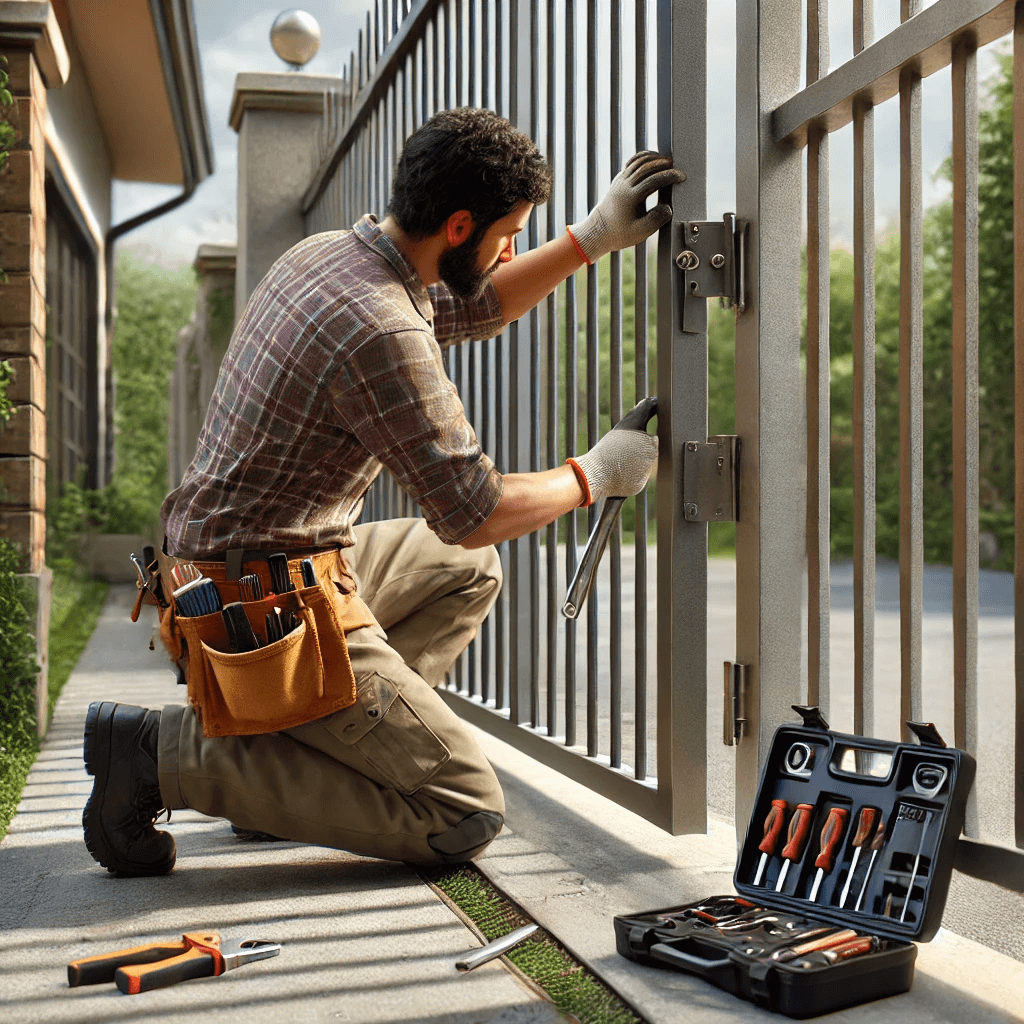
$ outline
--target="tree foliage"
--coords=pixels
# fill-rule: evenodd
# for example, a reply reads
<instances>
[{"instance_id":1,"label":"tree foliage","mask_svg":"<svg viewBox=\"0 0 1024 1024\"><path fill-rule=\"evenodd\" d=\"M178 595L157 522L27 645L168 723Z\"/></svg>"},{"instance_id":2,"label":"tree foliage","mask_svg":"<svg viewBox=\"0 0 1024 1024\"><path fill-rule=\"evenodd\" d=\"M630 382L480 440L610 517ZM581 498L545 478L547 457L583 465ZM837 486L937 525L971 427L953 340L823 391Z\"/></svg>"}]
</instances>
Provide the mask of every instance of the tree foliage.
<instances>
[{"instance_id":1,"label":"tree foliage","mask_svg":"<svg viewBox=\"0 0 1024 1024\"><path fill-rule=\"evenodd\" d=\"M1013 162L1012 57L1003 56L998 76L989 84L989 105L979 115L979 497L981 530L991 530L1000 545L995 567L1013 568L1014 433L1013 300ZM953 489L952 329L953 325L953 218L952 199L926 210L923 227L923 448L924 560L947 563L952 559ZM900 237L895 230L880 240L876 255L876 399L877 551L894 559L899 554L899 387ZM831 254L832 494L832 553L848 555L853 551L852 398L853 258L838 249ZM948 161L940 173L949 178L952 172Z\"/></svg>"},{"instance_id":2,"label":"tree foliage","mask_svg":"<svg viewBox=\"0 0 1024 1024\"><path fill-rule=\"evenodd\" d=\"M66 485L59 499L48 510L48 552L53 558L70 555L75 535L88 531L106 533L147 533L155 527L168 482L168 452L169 377L175 361L177 333L187 324L195 304L195 279L192 269L173 271L140 262L125 254L117 262L117 316L112 355L115 384L114 415L114 470L109 484L98 492L73 484Z\"/></svg>"}]
</instances>

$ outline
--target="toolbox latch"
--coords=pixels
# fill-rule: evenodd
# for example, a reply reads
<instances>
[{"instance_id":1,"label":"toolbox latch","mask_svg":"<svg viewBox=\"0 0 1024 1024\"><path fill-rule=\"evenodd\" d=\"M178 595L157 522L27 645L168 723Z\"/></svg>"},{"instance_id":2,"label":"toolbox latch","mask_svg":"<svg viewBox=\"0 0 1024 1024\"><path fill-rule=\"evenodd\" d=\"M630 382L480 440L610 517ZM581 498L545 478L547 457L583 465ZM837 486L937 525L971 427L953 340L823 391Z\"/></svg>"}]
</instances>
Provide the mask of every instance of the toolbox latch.
<instances>
[{"instance_id":1,"label":"toolbox latch","mask_svg":"<svg viewBox=\"0 0 1024 1024\"><path fill-rule=\"evenodd\" d=\"M742 738L748 724L745 709L745 697L747 673L748 666L727 661L724 664L724 700L723 743L727 746L735 746Z\"/></svg>"},{"instance_id":2,"label":"toolbox latch","mask_svg":"<svg viewBox=\"0 0 1024 1024\"><path fill-rule=\"evenodd\" d=\"M906 726L913 732L922 746L928 746L941 748L945 748L948 746L939 733L934 723L920 723L907 720Z\"/></svg>"},{"instance_id":3,"label":"toolbox latch","mask_svg":"<svg viewBox=\"0 0 1024 1024\"><path fill-rule=\"evenodd\" d=\"M818 706L807 706L795 704L791 706L793 710L800 714L805 728L814 729L826 732L830 730L830 726L823 716Z\"/></svg>"}]
</instances>

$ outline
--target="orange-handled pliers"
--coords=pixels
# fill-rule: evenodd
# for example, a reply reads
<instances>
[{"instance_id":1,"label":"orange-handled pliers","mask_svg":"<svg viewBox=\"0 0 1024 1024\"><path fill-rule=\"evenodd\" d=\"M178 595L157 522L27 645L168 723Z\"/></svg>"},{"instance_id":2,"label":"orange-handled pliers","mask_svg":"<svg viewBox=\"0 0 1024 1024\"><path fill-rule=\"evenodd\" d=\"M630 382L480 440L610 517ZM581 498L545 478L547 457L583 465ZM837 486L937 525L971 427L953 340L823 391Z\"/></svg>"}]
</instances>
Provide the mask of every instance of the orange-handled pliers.
<instances>
[{"instance_id":1,"label":"orange-handled pliers","mask_svg":"<svg viewBox=\"0 0 1024 1024\"><path fill-rule=\"evenodd\" d=\"M136 994L195 978L215 976L248 963L278 955L281 945L253 939L233 940L222 945L218 932L199 933L185 933L181 942L164 944L154 943L73 961L68 964L68 981L70 987L103 983L114 981L122 993Z\"/></svg>"}]
</instances>

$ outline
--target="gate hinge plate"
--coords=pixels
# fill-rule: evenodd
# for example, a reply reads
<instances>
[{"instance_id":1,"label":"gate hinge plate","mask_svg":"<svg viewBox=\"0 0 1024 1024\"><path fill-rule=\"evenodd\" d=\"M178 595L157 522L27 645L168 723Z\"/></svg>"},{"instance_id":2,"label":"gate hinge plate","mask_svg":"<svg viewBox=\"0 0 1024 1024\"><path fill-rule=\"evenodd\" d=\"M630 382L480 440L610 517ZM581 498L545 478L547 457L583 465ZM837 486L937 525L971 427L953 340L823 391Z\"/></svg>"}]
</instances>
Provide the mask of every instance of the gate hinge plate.
<instances>
[{"instance_id":1,"label":"gate hinge plate","mask_svg":"<svg viewBox=\"0 0 1024 1024\"><path fill-rule=\"evenodd\" d=\"M748 724L745 709L745 701L748 666L727 661L724 664L724 698L723 743L728 746L735 746L742 739Z\"/></svg>"},{"instance_id":2,"label":"gate hinge plate","mask_svg":"<svg viewBox=\"0 0 1024 1024\"><path fill-rule=\"evenodd\" d=\"M683 511L685 520L692 522L728 522L737 520L739 503L739 464L740 444L738 435L717 435L708 438L706 442L688 441L683 444Z\"/></svg>"},{"instance_id":3,"label":"gate hinge plate","mask_svg":"<svg viewBox=\"0 0 1024 1024\"><path fill-rule=\"evenodd\" d=\"M714 297L721 297L731 307L740 312L745 311L746 279L746 244L747 222L736 218L735 214L727 212L719 222L683 222L683 249L676 258L676 264L683 273L683 286L680 291L681 315L682 332L695 333L705 330L703 317L697 319L697 302Z\"/></svg>"}]
</instances>

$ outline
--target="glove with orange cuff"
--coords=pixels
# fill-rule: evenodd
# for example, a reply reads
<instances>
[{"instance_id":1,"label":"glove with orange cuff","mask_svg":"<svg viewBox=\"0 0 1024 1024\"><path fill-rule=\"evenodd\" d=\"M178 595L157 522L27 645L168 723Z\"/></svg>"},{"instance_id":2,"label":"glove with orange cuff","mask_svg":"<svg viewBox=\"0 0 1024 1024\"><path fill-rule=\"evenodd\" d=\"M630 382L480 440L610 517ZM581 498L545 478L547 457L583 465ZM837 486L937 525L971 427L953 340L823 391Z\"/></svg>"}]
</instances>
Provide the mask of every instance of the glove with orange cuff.
<instances>
[{"instance_id":1,"label":"glove with orange cuff","mask_svg":"<svg viewBox=\"0 0 1024 1024\"><path fill-rule=\"evenodd\" d=\"M566 229L581 256L591 265L607 253L640 244L672 218L672 208L667 204L662 204L647 212L646 203L649 197L661 189L670 187L685 180L685 174L672 168L672 158L655 152L641 151L633 156L611 183L606 194L586 219Z\"/></svg>"},{"instance_id":2,"label":"glove with orange cuff","mask_svg":"<svg viewBox=\"0 0 1024 1024\"><path fill-rule=\"evenodd\" d=\"M572 466L585 496L580 507L587 507L605 497L627 497L638 493L644 489L656 465L658 450L658 437L643 430L613 429L603 436L589 452L576 458L570 458L565 461Z\"/></svg>"}]
</instances>

